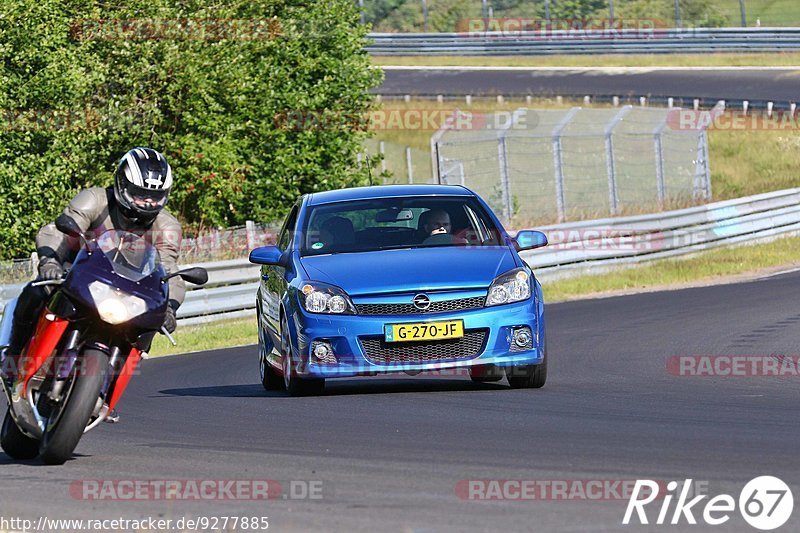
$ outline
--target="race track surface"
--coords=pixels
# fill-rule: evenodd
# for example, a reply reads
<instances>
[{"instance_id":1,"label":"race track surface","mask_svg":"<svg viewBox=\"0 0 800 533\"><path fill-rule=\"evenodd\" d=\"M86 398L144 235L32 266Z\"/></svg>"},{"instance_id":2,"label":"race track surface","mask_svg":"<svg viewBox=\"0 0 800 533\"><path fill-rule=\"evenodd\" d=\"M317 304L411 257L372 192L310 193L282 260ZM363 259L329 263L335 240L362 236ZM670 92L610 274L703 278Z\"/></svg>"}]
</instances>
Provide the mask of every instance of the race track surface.
<instances>
[{"instance_id":1,"label":"race track surface","mask_svg":"<svg viewBox=\"0 0 800 533\"><path fill-rule=\"evenodd\" d=\"M796 102L800 97L800 68L656 68L540 68L505 69L501 68L442 68L384 67L386 81L374 91L383 95L489 95L496 94L507 95L622 96L635 96L688 98L786 102Z\"/></svg>"},{"instance_id":2,"label":"race track surface","mask_svg":"<svg viewBox=\"0 0 800 533\"><path fill-rule=\"evenodd\" d=\"M472 501L459 498L455 489L460 480L489 479L573 480L692 479L707 482L710 494L737 494L750 478L768 474L779 476L797 491L800 486L798 377L681 377L666 372L669 356L800 354L800 274L790 274L754 282L550 305L547 311L551 365L548 385L542 390L509 390L504 382L477 386L465 377L395 377L331 380L324 396L298 399L264 391L259 383L256 350L249 347L146 361L121 404L122 424L103 426L85 437L75 458L62 467L18 464L0 453L0 513L3 517L96 518L159 516L169 518L227 515L269 516L270 531L638 531L655 529L620 525L627 501ZM290 480L317 480L323 483L323 499L297 501L280 498L265 502L83 501L70 495L70 486L85 479L277 479L285 488ZM720 531L749 531L742 518L736 514ZM782 531L800 531L798 511ZM670 531L706 531L709 527L689 527L684 523Z\"/></svg>"}]
</instances>

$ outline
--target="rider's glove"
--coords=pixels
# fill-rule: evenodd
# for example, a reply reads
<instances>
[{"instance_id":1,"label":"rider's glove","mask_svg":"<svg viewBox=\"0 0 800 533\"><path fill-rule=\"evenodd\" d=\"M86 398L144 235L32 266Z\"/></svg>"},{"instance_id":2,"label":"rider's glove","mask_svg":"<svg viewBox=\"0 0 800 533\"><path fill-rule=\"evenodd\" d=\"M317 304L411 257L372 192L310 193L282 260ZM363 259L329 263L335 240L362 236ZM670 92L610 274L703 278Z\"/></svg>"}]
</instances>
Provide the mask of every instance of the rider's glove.
<instances>
[{"instance_id":1,"label":"rider's glove","mask_svg":"<svg viewBox=\"0 0 800 533\"><path fill-rule=\"evenodd\" d=\"M175 310L170 306L168 306L164 321L163 326L169 333L172 333L176 330L177 324L175 313Z\"/></svg>"},{"instance_id":2,"label":"rider's glove","mask_svg":"<svg viewBox=\"0 0 800 533\"><path fill-rule=\"evenodd\" d=\"M63 267L58 263L54 261L49 261L39 264L39 278L42 280L56 280L61 279L64 273Z\"/></svg>"}]
</instances>

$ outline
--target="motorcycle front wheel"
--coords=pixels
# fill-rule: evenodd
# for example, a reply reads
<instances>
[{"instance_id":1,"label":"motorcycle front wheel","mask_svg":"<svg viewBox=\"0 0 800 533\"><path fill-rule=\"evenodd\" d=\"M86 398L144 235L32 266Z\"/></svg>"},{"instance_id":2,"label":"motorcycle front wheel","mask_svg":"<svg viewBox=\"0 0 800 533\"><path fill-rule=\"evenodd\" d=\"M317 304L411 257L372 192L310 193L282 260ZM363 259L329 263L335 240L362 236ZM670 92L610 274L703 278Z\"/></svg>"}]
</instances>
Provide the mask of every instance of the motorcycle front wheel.
<instances>
[{"instance_id":1,"label":"motorcycle front wheel","mask_svg":"<svg viewBox=\"0 0 800 533\"><path fill-rule=\"evenodd\" d=\"M0 444L3 450L9 457L19 460L34 459L39 453L39 441L29 437L22 433L14 421L9 411L7 411L2 426L0 433Z\"/></svg>"},{"instance_id":2,"label":"motorcycle front wheel","mask_svg":"<svg viewBox=\"0 0 800 533\"><path fill-rule=\"evenodd\" d=\"M39 454L43 462L50 465L60 465L68 460L77 446L96 407L108 364L108 356L102 351L89 349L84 351L79 359L80 363L69 377L73 382L64 388L66 392L57 405L49 413L47 426L39 447Z\"/></svg>"}]
</instances>

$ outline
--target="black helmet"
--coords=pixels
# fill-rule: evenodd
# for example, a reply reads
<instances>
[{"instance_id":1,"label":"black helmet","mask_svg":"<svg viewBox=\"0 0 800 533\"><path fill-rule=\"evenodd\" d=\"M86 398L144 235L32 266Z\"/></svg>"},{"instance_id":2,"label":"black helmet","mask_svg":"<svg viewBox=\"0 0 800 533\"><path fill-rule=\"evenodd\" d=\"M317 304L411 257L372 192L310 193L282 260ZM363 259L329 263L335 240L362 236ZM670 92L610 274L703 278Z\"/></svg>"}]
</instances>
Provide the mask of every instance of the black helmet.
<instances>
[{"instance_id":1,"label":"black helmet","mask_svg":"<svg viewBox=\"0 0 800 533\"><path fill-rule=\"evenodd\" d=\"M151 223L165 206L167 202L173 181L171 169L164 156L158 151L148 148L134 148L126 153L121 159L115 175L114 191L116 200L123 214L134 222L147 224Z\"/></svg>"}]
</instances>

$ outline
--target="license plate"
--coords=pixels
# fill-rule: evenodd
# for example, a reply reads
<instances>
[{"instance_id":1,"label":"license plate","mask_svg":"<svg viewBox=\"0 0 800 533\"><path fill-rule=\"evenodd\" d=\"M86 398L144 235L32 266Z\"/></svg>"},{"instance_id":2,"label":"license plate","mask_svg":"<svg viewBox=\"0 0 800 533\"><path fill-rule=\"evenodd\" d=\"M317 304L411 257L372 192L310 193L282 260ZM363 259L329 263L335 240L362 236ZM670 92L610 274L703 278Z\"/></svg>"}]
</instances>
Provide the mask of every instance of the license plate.
<instances>
[{"instance_id":1,"label":"license plate","mask_svg":"<svg viewBox=\"0 0 800 533\"><path fill-rule=\"evenodd\" d=\"M406 342L430 340L442 340L460 338L464 336L463 320L449 321L420 323L398 324L385 325L385 338L386 342Z\"/></svg>"}]
</instances>

